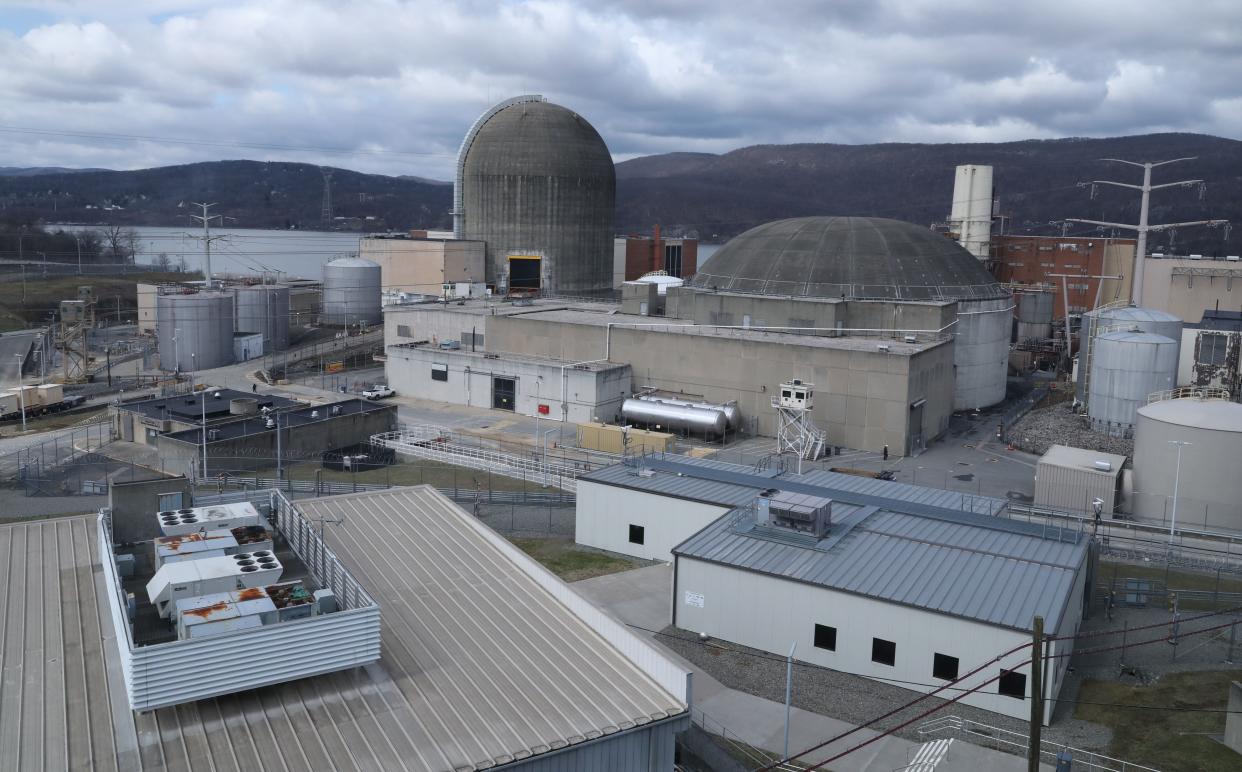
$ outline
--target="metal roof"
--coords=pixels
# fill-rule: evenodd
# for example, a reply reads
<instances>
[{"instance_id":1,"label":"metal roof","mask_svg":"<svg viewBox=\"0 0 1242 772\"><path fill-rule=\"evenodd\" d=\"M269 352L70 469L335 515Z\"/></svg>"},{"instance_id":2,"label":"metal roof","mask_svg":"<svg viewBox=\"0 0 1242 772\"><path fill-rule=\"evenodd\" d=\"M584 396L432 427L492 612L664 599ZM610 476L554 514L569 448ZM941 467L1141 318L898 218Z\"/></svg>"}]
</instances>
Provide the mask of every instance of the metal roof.
<instances>
[{"instance_id":1,"label":"metal roof","mask_svg":"<svg viewBox=\"0 0 1242 772\"><path fill-rule=\"evenodd\" d=\"M1242 405L1222 399L1208 399L1187 398L1159 401L1138 408L1138 414L1150 419L1197 428L1233 432L1242 432Z\"/></svg>"},{"instance_id":2,"label":"metal roof","mask_svg":"<svg viewBox=\"0 0 1242 772\"><path fill-rule=\"evenodd\" d=\"M1053 445L1037 462L1039 466L1047 465L1072 468L1105 476L1115 477L1120 474L1127 459L1125 455L1112 454L1080 448L1061 445ZM1111 466L1111 470L1102 470L1095 467L1096 461L1107 461Z\"/></svg>"},{"instance_id":3,"label":"metal roof","mask_svg":"<svg viewBox=\"0 0 1242 772\"><path fill-rule=\"evenodd\" d=\"M122 403L117 406L119 410L136 412L148 417L163 419L167 418L196 424L200 423L204 411L209 421L234 416L230 411L230 401L236 399L255 399L258 407L271 407L276 409L303 406L302 402L270 394L255 393L227 388L208 388L201 391Z\"/></svg>"},{"instance_id":4,"label":"metal roof","mask_svg":"<svg viewBox=\"0 0 1242 772\"><path fill-rule=\"evenodd\" d=\"M1061 540L1011 530L979 527L976 522L956 522L893 511L834 503L833 528L846 531L838 540L831 531L820 547L772 537L749 528L750 514L748 508L726 514L673 550L680 559L697 559L1018 630L1028 630L1034 616L1043 615L1048 632L1056 632L1072 597L1077 572L1085 562L1089 542L1074 532L1063 532Z\"/></svg>"},{"instance_id":5,"label":"metal roof","mask_svg":"<svg viewBox=\"0 0 1242 772\"><path fill-rule=\"evenodd\" d=\"M374 665L139 714L128 710L99 567L93 515L0 526L0 576L3 677L0 681L0 758L16 769L298 769L471 770L503 765L669 717L682 720L688 706L619 652L617 644L573 607L586 602L437 492L421 487L298 502L311 518L347 516L344 525L327 526L326 540L350 571L371 590L384 609L383 658ZM652 649L650 658L672 666Z\"/></svg>"}]
</instances>

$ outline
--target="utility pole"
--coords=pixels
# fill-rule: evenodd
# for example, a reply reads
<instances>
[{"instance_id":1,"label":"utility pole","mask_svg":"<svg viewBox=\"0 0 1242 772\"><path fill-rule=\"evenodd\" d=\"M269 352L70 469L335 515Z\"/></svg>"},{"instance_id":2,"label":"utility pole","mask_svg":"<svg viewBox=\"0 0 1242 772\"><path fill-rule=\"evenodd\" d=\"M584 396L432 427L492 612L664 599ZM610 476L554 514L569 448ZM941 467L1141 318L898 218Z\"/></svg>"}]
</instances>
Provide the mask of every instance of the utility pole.
<instances>
[{"instance_id":1,"label":"utility pole","mask_svg":"<svg viewBox=\"0 0 1242 772\"><path fill-rule=\"evenodd\" d=\"M1068 300L1068 280L1073 278L1082 279L1093 279L1098 280L1095 304L1098 308L1103 279L1122 281L1123 275L1096 275L1074 274L1047 274L1047 278L1059 278L1063 295L1063 307L1066 338L1065 359L1068 366L1071 348L1070 331L1070 306Z\"/></svg>"},{"instance_id":2,"label":"utility pole","mask_svg":"<svg viewBox=\"0 0 1242 772\"><path fill-rule=\"evenodd\" d=\"M77 247L78 267L78 274L81 275L82 273L82 259L80 239L79 237L75 235L75 242Z\"/></svg>"},{"instance_id":3,"label":"utility pole","mask_svg":"<svg viewBox=\"0 0 1242 772\"><path fill-rule=\"evenodd\" d=\"M213 277L211 267L211 245L213 240L221 240L227 238L223 236L211 237L210 232L210 222L214 219L218 219L223 226L223 215L209 215L209 210L215 203L196 203L192 205L202 207L202 215L188 215L193 219L200 221L203 226L203 234L201 238L204 243L204 263L205 285L207 289L213 288Z\"/></svg>"},{"instance_id":4,"label":"utility pole","mask_svg":"<svg viewBox=\"0 0 1242 772\"><path fill-rule=\"evenodd\" d=\"M1031 683L1030 688L1031 702L1030 735L1028 753L1028 772L1039 772L1041 752L1041 736L1043 705L1042 668L1044 621L1042 616L1036 616L1033 621L1031 656Z\"/></svg>"},{"instance_id":5,"label":"utility pole","mask_svg":"<svg viewBox=\"0 0 1242 772\"><path fill-rule=\"evenodd\" d=\"M1148 232L1198 225L1216 226L1229 224L1227 220L1209 220L1151 225L1148 221L1150 195L1151 191L1172 187L1184 187L1199 186L1202 194L1204 181L1199 179L1179 181L1152 186L1151 181L1152 168L1184 161L1196 160L1197 157L1186 157L1157 162L1139 162L1110 158L1099 160L1126 164L1144 169L1143 184L1137 185L1113 181L1098 180L1078 183L1080 187L1091 186L1093 199L1097 185L1108 185L1141 191L1140 220L1138 224L1125 224L1066 217L1067 222L1076 222L1136 231L1138 235L1135 258L1135 267L1130 299L1137 305L1142 303L1143 282Z\"/></svg>"}]
</instances>

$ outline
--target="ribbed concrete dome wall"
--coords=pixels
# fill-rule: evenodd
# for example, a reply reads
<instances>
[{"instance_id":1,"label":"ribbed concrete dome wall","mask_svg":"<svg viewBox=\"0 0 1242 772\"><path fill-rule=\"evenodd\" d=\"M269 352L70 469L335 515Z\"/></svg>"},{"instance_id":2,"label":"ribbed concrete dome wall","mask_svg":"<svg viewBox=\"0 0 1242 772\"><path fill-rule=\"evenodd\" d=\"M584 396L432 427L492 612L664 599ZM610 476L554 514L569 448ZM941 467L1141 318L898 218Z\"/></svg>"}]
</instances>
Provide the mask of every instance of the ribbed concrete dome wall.
<instances>
[{"instance_id":1,"label":"ribbed concrete dome wall","mask_svg":"<svg viewBox=\"0 0 1242 772\"><path fill-rule=\"evenodd\" d=\"M727 242L691 280L692 286L766 294L855 299L875 298L912 300L1009 297L1005 291L974 256L953 241L926 228L911 223L883 218L849 217L806 217L774 221L755 227Z\"/></svg>"},{"instance_id":2,"label":"ribbed concrete dome wall","mask_svg":"<svg viewBox=\"0 0 1242 772\"><path fill-rule=\"evenodd\" d=\"M509 254L541 256L541 288L552 293L592 295L612 291L612 259L615 200L615 169L606 144L591 124L571 110L545 101L523 101L498 109L475 130L467 146L463 143L461 164L461 237L486 242L487 281L508 287Z\"/></svg>"}]
</instances>

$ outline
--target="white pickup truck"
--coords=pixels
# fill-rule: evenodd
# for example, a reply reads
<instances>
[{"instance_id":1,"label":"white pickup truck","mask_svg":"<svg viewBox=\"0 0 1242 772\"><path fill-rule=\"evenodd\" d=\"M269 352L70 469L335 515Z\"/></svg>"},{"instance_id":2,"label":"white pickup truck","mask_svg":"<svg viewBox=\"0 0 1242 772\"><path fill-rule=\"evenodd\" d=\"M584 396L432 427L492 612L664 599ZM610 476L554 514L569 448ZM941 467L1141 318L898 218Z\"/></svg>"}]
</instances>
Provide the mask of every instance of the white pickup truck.
<instances>
[{"instance_id":1,"label":"white pickup truck","mask_svg":"<svg viewBox=\"0 0 1242 772\"><path fill-rule=\"evenodd\" d=\"M376 400L394 396L395 392L385 384L376 384L362 392L362 396L368 399Z\"/></svg>"}]
</instances>

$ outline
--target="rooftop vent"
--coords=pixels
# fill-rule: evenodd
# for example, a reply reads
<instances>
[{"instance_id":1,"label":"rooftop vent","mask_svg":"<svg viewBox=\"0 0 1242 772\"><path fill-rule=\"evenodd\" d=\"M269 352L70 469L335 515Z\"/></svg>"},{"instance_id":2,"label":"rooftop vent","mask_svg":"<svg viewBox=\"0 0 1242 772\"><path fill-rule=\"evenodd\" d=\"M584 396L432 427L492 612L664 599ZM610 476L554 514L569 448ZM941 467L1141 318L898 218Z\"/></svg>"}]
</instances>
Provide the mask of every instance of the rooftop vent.
<instances>
[{"instance_id":1,"label":"rooftop vent","mask_svg":"<svg viewBox=\"0 0 1242 772\"><path fill-rule=\"evenodd\" d=\"M786 491L777 490L765 492L757 500L757 512L758 524L794 531L812 536L818 539L826 536L831 526L831 515L832 503L831 499Z\"/></svg>"}]
</instances>

